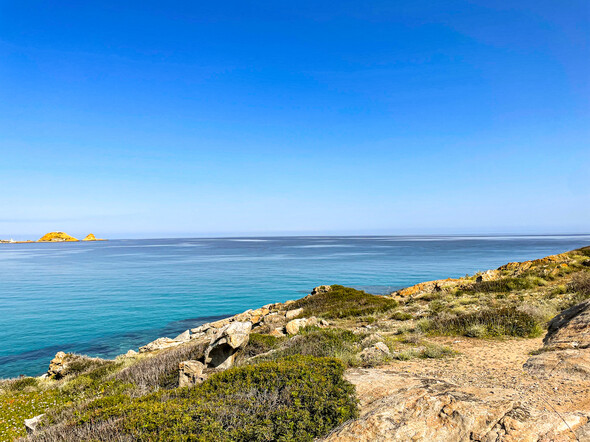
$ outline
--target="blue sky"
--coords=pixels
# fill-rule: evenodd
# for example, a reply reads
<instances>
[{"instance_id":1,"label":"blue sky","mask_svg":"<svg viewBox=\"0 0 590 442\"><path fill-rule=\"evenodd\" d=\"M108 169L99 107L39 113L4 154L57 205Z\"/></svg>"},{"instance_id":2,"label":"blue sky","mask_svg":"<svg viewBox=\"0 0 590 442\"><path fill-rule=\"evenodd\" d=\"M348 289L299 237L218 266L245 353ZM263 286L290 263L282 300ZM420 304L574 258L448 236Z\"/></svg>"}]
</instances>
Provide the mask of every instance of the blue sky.
<instances>
[{"instance_id":1,"label":"blue sky","mask_svg":"<svg viewBox=\"0 0 590 442\"><path fill-rule=\"evenodd\" d=\"M590 4L586 1L425 1L310 2L245 1L209 2L149 1L53 2L0 0L0 237L35 237L55 229L82 236L91 231L106 237L143 237L276 234L557 233L590 232Z\"/></svg>"}]
</instances>

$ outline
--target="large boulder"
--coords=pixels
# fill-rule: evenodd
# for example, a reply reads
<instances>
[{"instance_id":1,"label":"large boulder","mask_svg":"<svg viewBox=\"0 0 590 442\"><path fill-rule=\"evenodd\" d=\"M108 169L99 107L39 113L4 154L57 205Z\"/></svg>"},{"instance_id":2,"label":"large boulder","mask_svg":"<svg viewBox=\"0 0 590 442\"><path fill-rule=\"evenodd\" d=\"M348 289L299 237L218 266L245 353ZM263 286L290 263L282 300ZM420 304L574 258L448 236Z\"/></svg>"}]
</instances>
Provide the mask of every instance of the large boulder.
<instances>
[{"instance_id":1,"label":"large boulder","mask_svg":"<svg viewBox=\"0 0 590 442\"><path fill-rule=\"evenodd\" d=\"M564 376L576 379L590 380L590 299L568 309L558 315L550 321L547 334L544 339L544 346L539 353L528 359L524 366L526 371L538 377L546 377L558 372Z\"/></svg>"},{"instance_id":2,"label":"large boulder","mask_svg":"<svg viewBox=\"0 0 590 442\"><path fill-rule=\"evenodd\" d=\"M204 364L198 361L194 360L187 360L189 361L184 361L179 364L179 387L183 387L195 385L203 382L207 378L203 373L205 366Z\"/></svg>"},{"instance_id":3,"label":"large boulder","mask_svg":"<svg viewBox=\"0 0 590 442\"><path fill-rule=\"evenodd\" d=\"M299 333L300 329L309 326L314 326L318 324L318 321L316 317L309 317L311 318L306 318L294 319L288 322L285 327L286 331L290 335L295 335Z\"/></svg>"},{"instance_id":4,"label":"large boulder","mask_svg":"<svg viewBox=\"0 0 590 442\"><path fill-rule=\"evenodd\" d=\"M249 340L249 335L252 329L252 322L233 322L221 328L213 337L205 353L205 364L209 367L221 369L225 369L229 368L233 365L236 353L241 349L246 346Z\"/></svg>"},{"instance_id":5,"label":"large boulder","mask_svg":"<svg viewBox=\"0 0 590 442\"><path fill-rule=\"evenodd\" d=\"M285 317L287 320L291 320L295 318L303 313L303 308L296 308L298 309L289 310L285 313Z\"/></svg>"}]
</instances>

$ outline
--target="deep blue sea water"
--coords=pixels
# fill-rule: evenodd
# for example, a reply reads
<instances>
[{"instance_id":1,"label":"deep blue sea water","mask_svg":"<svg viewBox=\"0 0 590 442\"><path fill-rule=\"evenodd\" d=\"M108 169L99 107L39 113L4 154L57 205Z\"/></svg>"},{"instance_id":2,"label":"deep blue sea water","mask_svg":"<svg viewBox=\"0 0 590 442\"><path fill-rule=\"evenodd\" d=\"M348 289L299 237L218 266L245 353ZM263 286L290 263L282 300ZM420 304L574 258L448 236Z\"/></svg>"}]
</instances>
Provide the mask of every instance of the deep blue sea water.
<instances>
[{"instance_id":1,"label":"deep blue sea water","mask_svg":"<svg viewBox=\"0 0 590 442\"><path fill-rule=\"evenodd\" d=\"M88 354L93 356L112 357L162 336L172 336L207 321L271 303L303 297L316 285L338 283L380 294L426 280L459 276L497 267L508 262L537 258L590 244L590 236L569 236L462 237L456 236L403 237L300 237L189 239L115 240L107 242L0 244L0 377L13 377L20 374L37 375L45 371L51 358L59 350Z\"/></svg>"}]
</instances>

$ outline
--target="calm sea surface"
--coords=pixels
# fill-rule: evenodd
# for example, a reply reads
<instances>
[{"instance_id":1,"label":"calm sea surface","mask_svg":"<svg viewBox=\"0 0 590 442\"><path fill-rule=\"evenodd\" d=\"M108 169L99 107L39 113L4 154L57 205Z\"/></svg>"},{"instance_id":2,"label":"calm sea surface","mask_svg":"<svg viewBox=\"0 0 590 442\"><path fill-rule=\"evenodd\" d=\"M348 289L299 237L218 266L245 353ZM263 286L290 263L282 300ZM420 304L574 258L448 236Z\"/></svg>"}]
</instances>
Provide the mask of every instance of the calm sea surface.
<instances>
[{"instance_id":1,"label":"calm sea surface","mask_svg":"<svg viewBox=\"0 0 590 442\"><path fill-rule=\"evenodd\" d=\"M172 336L207 321L270 303L303 297L316 285L338 283L380 294L426 280L459 276L497 267L507 262L537 258L590 244L590 236L468 237L464 236L394 237L287 237L263 238L116 240L106 242L0 245L0 377L12 377L20 374L37 375L45 371L50 359L60 350L111 358L161 336Z\"/></svg>"}]
</instances>

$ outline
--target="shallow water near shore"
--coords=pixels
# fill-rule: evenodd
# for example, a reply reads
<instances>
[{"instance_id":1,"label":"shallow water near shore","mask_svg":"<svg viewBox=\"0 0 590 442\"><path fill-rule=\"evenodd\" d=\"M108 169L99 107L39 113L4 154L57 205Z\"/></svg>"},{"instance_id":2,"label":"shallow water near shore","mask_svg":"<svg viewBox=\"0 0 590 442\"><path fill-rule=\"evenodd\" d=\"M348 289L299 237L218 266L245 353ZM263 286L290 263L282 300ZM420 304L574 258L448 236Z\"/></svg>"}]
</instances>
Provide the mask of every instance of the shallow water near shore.
<instances>
[{"instance_id":1,"label":"shallow water near shore","mask_svg":"<svg viewBox=\"0 0 590 442\"><path fill-rule=\"evenodd\" d=\"M220 238L186 239L116 240L105 242L6 244L0 246L0 377L13 377L22 374L37 375L45 371L50 360L58 350L112 358L161 336L173 337L188 328L268 303L300 298L317 285L339 283L380 295L426 280L460 276L497 267L508 262L539 258L590 244L590 235L557 236L431 236Z\"/></svg>"}]
</instances>

